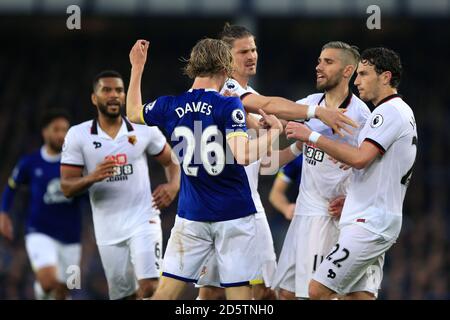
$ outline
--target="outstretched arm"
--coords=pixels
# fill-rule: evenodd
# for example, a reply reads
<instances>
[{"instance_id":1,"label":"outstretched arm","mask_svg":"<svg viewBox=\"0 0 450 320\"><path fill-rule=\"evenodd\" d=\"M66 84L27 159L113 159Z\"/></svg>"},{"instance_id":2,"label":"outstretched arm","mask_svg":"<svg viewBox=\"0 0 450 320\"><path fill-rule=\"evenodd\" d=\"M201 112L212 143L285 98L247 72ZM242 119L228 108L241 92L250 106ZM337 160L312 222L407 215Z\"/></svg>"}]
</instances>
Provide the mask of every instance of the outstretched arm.
<instances>
[{"instance_id":1,"label":"outstretched arm","mask_svg":"<svg viewBox=\"0 0 450 320\"><path fill-rule=\"evenodd\" d=\"M246 110L249 112L257 113L260 108L268 114L273 114L279 118L287 120L309 119L314 117L319 119L333 129L334 131L343 136L342 129L351 134L351 132L346 125L349 125L357 128L358 124L344 114L341 110L335 109L330 109L312 105L310 106L296 103L290 100L281 97L265 96L251 93L244 96L243 95L242 102Z\"/></svg>"},{"instance_id":2,"label":"outstretched arm","mask_svg":"<svg viewBox=\"0 0 450 320\"><path fill-rule=\"evenodd\" d=\"M366 167L371 164L374 159L380 154L379 148L369 142L365 141L358 147L354 147L348 144L333 141L317 133L312 131L305 125L295 122L289 122L286 128L287 137L297 139L306 142L308 141L315 144L326 153L335 159L351 166L357 169L361 169Z\"/></svg>"}]
</instances>

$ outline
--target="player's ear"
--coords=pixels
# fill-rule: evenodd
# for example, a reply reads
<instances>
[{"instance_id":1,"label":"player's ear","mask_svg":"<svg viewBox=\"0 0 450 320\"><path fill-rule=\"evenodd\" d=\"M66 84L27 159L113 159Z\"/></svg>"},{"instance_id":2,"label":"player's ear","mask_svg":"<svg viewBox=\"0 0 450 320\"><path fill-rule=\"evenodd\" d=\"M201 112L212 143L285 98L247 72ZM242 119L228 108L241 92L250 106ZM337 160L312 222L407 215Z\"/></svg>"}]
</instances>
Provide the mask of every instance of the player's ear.
<instances>
[{"instance_id":1,"label":"player's ear","mask_svg":"<svg viewBox=\"0 0 450 320\"><path fill-rule=\"evenodd\" d=\"M390 85L390 82L392 77L392 73L389 71L384 71L382 74L382 81L384 85Z\"/></svg>"},{"instance_id":2,"label":"player's ear","mask_svg":"<svg viewBox=\"0 0 450 320\"><path fill-rule=\"evenodd\" d=\"M44 140L44 142L46 142L48 133L48 126L45 127L41 129L41 134Z\"/></svg>"},{"instance_id":3,"label":"player's ear","mask_svg":"<svg viewBox=\"0 0 450 320\"><path fill-rule=\"evenodd\" d=\"M345 78L351 78L355 70L355 66L351 65L346 65L344 68L344 69L343 73Z\"/></svg>"},{"instance_id":4,"label":"player's ear","mask_svg":"<svg viewBox=\"0 0 450 320\"><path fill-rule=\"evenodd\" d=\"M97 105L97 97L93 92L91 95L91 99L92 105L93 103L96 107Z\"/></svg>"}]
</instances>

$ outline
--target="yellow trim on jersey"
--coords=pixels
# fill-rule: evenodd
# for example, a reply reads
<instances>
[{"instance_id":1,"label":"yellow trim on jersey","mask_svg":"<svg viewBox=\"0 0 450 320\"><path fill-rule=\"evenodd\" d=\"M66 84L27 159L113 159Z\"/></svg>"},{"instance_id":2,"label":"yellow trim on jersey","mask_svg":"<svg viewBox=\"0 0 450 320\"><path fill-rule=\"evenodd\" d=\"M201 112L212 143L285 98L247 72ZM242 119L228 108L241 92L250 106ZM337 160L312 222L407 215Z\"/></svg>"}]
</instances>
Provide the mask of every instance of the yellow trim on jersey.
<instances>
[{"instance_id":1,"label":"yellow trim on jersey","mask_svg":"<svg viewBox=\"0 0 450 320\"><path fill-rule=\"evenodd\" d=\"M262 279L253 279L255 280L250 280L249 283L251 285L257 285L264 284L264 280Z\"/></svg>"},{"instance_id":2,"label":"yellow trim on jersey","mask_svg":"<svg viewBox=\"0 0 450 320\"><path fill-rule=\"evenodd\" d=\"M12 177L11 176L8 180L8 184L11 189L15 189L16 187L16 183Z\"/></svg>"},{"instance_id":3,"label":"yellow trim on jersey","mask_svg":"<svg viewBox=\"0 0 450 320\"><path fill-rule=\"evenodd\" d=\"M140 115L140 119L142 124L146 124L145 120L144 119L144 107L143 104L141 110Z\"/></svg>"},{"instance_id":4,"label":"yellow trim on jersey","mask_svg":"<svg viewBox=\"0 0 450 320\"><path fill-rule=\"evenodd\" d=\"M284 178L287 176L281 171L280 170L277 174L277 179L278 177L283 179Z\"/></svg>"},{"instance_id":5,"label":"yellow trim on jersey","mask_svg":"<svg viewBox=\"0 0 450 320\"><path fill-rule=\"evenodd\" d=\"M235 131L237 132L233 132L229 133L226 137L226 141L227 140L234 137L239 136L243 136L248 138L248 134L246 132L240 131Z\"/></svg>"}]
</instances>

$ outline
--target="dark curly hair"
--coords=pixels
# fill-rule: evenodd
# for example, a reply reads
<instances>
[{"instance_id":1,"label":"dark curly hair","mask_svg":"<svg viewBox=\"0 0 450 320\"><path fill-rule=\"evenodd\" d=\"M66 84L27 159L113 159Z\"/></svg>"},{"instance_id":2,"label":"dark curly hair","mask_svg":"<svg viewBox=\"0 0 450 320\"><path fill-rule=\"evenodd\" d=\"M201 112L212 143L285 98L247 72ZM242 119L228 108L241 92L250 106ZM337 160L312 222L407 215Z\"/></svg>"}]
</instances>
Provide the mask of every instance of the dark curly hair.
<instances>
[{"instance_id":1,"label":"dark curly hair","mask_svg":"<svg viewBox=\"0 0 450 320\"><path fill-rule=\"evenodd\" d=\"M402 67L399 55L395 52L387 48L382 47L370 48L363 51L361 55L361 63L366 64L373 65L375 70L378 75L386 71L391 72L392 76L390 81L390 85L394 88L398 87L400 83L402 71Z\"/></svg>"},{"instance_id":2,"label":"dark curly hair","mask_svg":"<svg viewBox=\"0 0 450 320\"><path fill-rule=\"evenodd\" d=\"M56 119L61 118L66 119L69 123L70 121L70 116L68 112L66 110L62 109L48 109L43 115L40 120L40 126L43 130L45 128Z\"/></svg>"}]
</instances>

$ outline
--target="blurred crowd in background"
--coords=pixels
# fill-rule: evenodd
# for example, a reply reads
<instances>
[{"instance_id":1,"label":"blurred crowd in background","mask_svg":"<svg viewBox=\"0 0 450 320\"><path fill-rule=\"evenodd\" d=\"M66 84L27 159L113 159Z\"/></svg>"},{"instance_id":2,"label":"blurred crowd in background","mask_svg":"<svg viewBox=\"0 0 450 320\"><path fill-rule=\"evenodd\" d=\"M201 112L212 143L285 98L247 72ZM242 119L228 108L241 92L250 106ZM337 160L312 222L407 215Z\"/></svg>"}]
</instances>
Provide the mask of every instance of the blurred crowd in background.
<instances>
[{"instance_id":1,"label":"blurred crowd in background","mask_svg":"<svg viewBox=\"0 0 450 320\"><path fill-rule=\"evenodd\" d=\"M361 49L376 46L386 46L400 53L404 71L399 91L415 112L419 137L418 154L411 183L405 200L402 232L397 242L387 253L380 299L450 299L450 225L449 208L450 162L447 155L450 151L450 131L446 128L450 120L449 65L450 47L443 45L444 39L450 39L450 18L435 19L399 17L384 18L382 30L368 30L365 26L365 19L349 18L312 17L308 18L258 18L250 28L256 35L259 56L258 73L253 85L261 94L282 96L294 100L315 92L315 65L322 45L331 40L340 40L356 45ZM183 64L180 58L188 56L190 48L202 37L216 37L226 21L235 22L232 18L134 17L84 17L82 30L70 31L65 28L65 17L43 16L6 16L0 18L0 37L2 45L0 51L0 189L3 190L11 171L20 155L33 151L42 145L38 119L47 108L64 108L70 112L73 125L89 119L95 115L95 107L90 103L91 85L94 75L105 69L119 70L127 85L129 74L128 53L135 39L142 38L150 41L149 57L143 81L143 96L146 101L159 96L179 93L189 88L191 81L180 72ZM27 212L26 189L17 197L14 209L15 239L12 243L0 238L0 299L33 299L33 274L24 248L23 227ZM73 299L107 299L107 285L95 243L89 202L84 203L82 248L81 289L72 291ZM268 196L275 176L261 176L259 189L272 231L277 254L280 253L289 222L268 203ZM165 245L174 221L177 202L161 213ZM150 173L153 188L165 180L158 164L150 160ZM193 289L186 293L187 298L196 297Z\"/></svg>"}]
</instances>

